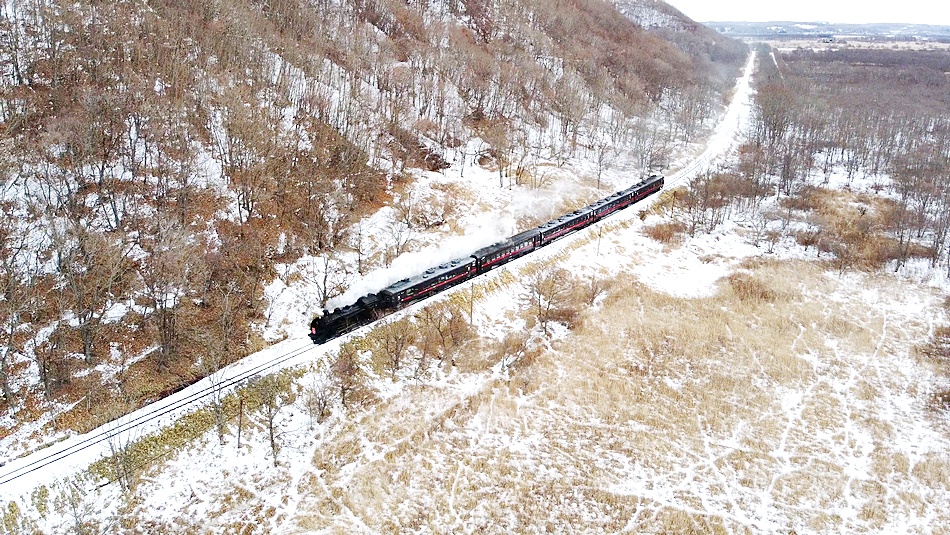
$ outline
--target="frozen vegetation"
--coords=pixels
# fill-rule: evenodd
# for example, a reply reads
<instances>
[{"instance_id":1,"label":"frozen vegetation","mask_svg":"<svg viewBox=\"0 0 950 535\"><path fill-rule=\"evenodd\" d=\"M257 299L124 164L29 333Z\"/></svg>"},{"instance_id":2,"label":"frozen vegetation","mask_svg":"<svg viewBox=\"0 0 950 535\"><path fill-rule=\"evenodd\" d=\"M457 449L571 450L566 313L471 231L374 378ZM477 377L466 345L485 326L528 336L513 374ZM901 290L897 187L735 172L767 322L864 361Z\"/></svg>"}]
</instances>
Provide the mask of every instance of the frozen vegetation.
<instances>
[{"instance_id":1,"label":"frozen vegetation","mask_svg":"<svg viewBox=\"0 0 950 535\"><path fill-rule=\"evenodd\" d=\"M285 340L161 402L166 405L282 355L291 386L280 390L270 414L264 402L227 421L223 430L209 424L198 439L177 443L172 430L158 436L180 446L159 452L129 487L83 470L99 458L169 426L184 408L0 488L7 503L5 528L64 532L94 527L104 531L208 533L513 533L572 532L941 533L950 523L950 420L929 403L941 381L914 352L945 321L946 280L921 263L911 262L898 273L836 270L790 236L763 237L783 223L764 217L779 200L770 196L759 211L736 213L713 230L664 242L648 237L650 230L670 222L667 197L654 199L489 274L320 347L310 347L304 328L319 299L321 259L310 257L279 268L282 276L268 287L267 338ZM640 171L619 152L596 186L597 161L580 158L533 190L498 187L498 174L471 161L440 173L420 173L403 194L424 217L448 190L457 201L445 224L413 234L414 249L350 282L350 289L330 303L342 304L416 270L465 253L567 209L628 184ZM467 313L471 333L452 351L433 358L418 345L406 348L401 367L379 366L363 341L404 320L421 327L440 306ZM726 113L704 143L688 145L668 172L670 190L730 160L751 119L751 60ZM350 343L356 346L362 378L359 397L345 404L335 397L334 366ZM854 180L839 170L810 180L856 194L874 194L878 180ZM399 219L383 210L362 223L368 251ZM85 439L76 436L0 468L2 473ZM553 277L574 289L568 299L544 290L540 283ZM261 397L263 377L238 394L250 406ZM556 317L540 313L549 304L574 310ZM352 265L360 260L354 255L333 260Z\"/></svg>"}]
</instances>

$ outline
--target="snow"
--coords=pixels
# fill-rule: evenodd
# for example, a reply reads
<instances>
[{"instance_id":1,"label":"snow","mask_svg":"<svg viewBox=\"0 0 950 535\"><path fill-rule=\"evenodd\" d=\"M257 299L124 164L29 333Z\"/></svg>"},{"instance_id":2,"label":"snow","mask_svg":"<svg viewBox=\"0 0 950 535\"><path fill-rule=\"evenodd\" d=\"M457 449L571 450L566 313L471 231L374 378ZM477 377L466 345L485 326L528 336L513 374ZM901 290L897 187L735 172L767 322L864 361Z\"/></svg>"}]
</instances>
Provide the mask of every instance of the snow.
<instances>
[{"instance_id":1,"label":"snow","mask_svg":"<svg viewBox=\"0 0 950 535\"><path fill-rule=\"evenodd\" d=\"M686 157L679 170L667 176L667 185L681 185L697 175L707 171L715 170L715 166L729 157L738 145L738 140L751 124L751 112L753 89L751 81L754 70L755 55L751 53L742 75L736 85L732 103L727 109L721 120L719 125L706 144L701 154L694 158Z\"/></svg>"},{"instance_id":2,"label":"snow","mask_svg":"<svg viewBox=\"0 0 950 535\"><path fill-rule=\"evenodd\" d=\"M2 498L8 500L16 494L41 485L50 486L65 474L78 473L95 461L109 454L109 444L105 437L114 437L120 442L142 437L165 428L183 415L194 411L194 405L188 403L191 399L207 402L213 378L206 378L175 394L171 395L85 434L71 436L28 456L9 461L3 468L0 483L3 487ZM228 391L272 363L289 367L295 366L309 361L310 354L317 352L318 348L305 338L278 343L231 366L217 379L228 386L223 390Z\"/></svg>"},{"instance_id":3,"label":"snow","mask_svg":"<svg viewBox=\"0 0 950 535\"><path fill-rule=\"evenodd\" d=\"M533 512L536 523L599 532L611 513L589 507L594 491L615 496L618 510L629 497L639 505L613 530L639 531L670 509L754 532L831 532L842 525L882 533L931 531L950 495L946 483L926 486L919 509L901 508L872 530L864 520L871 485L885 486L883 504L899 506L901 493L915 492L911 475L930 458L946 460L950 439L921 414L920 400L934 380L906 350L918 334L934 329L932 318L947 282L922 265L911 264L900 276L826 273L803 289L802 301L848 312L849 329L874 333L871 352L860 353L836 339L818 339L816 325L790 317L794 357L803 363L800 382L778 383L773 377L756 376L754 387L775 398L755 409L759 419L720 429L699 412L687 426L701 437L694 444L673 435L663 444L655 421L636 417L637 403L624 399L622 406L633 416L609 423L590 408L603 400L585 398L585 365L592 376L631 373L597 367L593 355L552 363L558 383L531 385L504 360L480 372L435 367L424 381L372 377L381 414L344 411L338 406L324 423L312 423L299 402L281 412L279 467L273 467L265 432L249 422L240 449L233 431L219 444L215 432L166 460L159 473L146 473L137 493L149 497L135 509L160 527L182 529L182 521L220 531L242 524L255 532L376 531L360 513L372 501L407 531L413 515L429 519L417 531L526 531L515 509L499 513L467 500L466 486L485 488L486 502L514 492L488 477L504 465L533 488L517 488L508 504L531 498L553 507ZM680 299L699 300L715 297L724 278L740 269L750 257L804 262L810 255L791 241L777 244L772 254L752 244L746 222L733 221L669 247L645 238L642 229L661 220L656 214L640 220L639 205L455 289L459 294L492 280L500 284L475 307L474 319L482 338L498 340L529 327L515 315L524 287L501 283L506 273L515 273L553 260L579 277L630 275L651 290ZM206 395L218 381L229 392L249 378L287 367L307 370L302 385L320 381L327 359L344 342L371 330L370 326L318 347L311 344L302 327L318 307L313 288L291 281L293 274L316 274L318 258L279 268L281 276L264 289L271 306L264 336L279 342L186 389L87 434L73 436L0 467L0 500L28 504L35 488L65 489L69 478L109 453L108 442L96 438L117 434L120 442L158 432L195 407L187 401ZM465 183L475 195L471 210L455 214L461 234L418 232L418 248L394 258L389 266L350 278L347 291L327 301L331 308L514 233L525 218L543 220L558 212L557 198L588 190L562 182L511 198L511 189L498 188L497 175L473 164L474 144L462 151L468 161L443 173L423 173L410 192L422 198L441 185ZM666 179L670 188L728 160L749 120L753 62L751 57L726 114L704 147L689 146ZM687 363L639 396L682 396L695 388L702 371ZM95 482L85 481L86 500L99 504L88 516L104 521L125 502L114 484L96 490ZM567 358L572 332L555 323L546 336L532 335L548 354ZM390 208L363 222L367 237L378 240L397 219ZM656 447L643 455L603 442L604 435L615 442L626 436ZM796 504L787 502L788 487L800 477L817 485ZM72 519L63 511L48 513L40 522L54 533L66 529ZM897 464L888 481L874 482L875 466L883 457ZM626 167L618 165L603 178L613 188L627 183ZM393 493L418 493L395 510L383 508ZM875 184L847 181L834 174L828 187L873 188ZM826 500L820 485L828 479L843 483L837 497ZM393 315L397 320L450 295L443 294ZM383 472L390 456L409 462L398 474ZM818 418L834 418L833 431L810 432ZM557 434L566 419L584 431L570 437ZM314 513L321 502L331 502L332 519ZM573 397L544 396L573 385ZM117 303L105 317L120 317L126 310ZM417 474L437 474L437 482L412 479ZM397 437L381 437L388 419ZM45 462L71 450L77 453L44 466ZM353 272L355 258L338 259ZM775 429L762 439L760 426ZM734 365L725 354L721 368ZM825 515L834 520L804 522ZM9 475L29 474L9 482Z\"/></svg>"},{"instance_id":4,"label":"snow","mask_svg":"<svg viewBox=\"0 0 950 535\"><path fill-rule=\"evenodd\" d=\"M629 19L644 29L669 28L676 30L680 30L684 29L685 23L680 19L669 14L661 12L651 3L634 0L626 2L618 2L616 5L617 9Z\"/></svg>"}]
</instances>

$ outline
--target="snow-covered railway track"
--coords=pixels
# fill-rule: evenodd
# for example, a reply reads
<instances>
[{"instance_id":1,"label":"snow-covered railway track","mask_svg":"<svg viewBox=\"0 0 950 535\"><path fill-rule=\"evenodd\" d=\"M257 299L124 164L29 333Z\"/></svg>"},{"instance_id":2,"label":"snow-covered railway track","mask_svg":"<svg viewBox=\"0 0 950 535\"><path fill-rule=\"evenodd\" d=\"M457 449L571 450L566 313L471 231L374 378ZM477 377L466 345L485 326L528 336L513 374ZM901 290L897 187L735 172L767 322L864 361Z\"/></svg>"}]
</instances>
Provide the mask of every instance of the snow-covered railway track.
<instances>
[{"instance_id":1,"label":"snow-covered railway track","mask_svg":"<svg viewBox=\"0 0 950 535\"><path fill-rule=\"evenodd\" d=\"M193 409L198 402L215 394L223 394L231 391L263 373L281 369L288 363L316 348L304 338L300 346L243 369L238 366L226 369L234 374L226 377L209 377L197 382L181 391L149 405L137 411L106 424L87 434L74 436L34 453L7 463L0 471L0 489L6 491L12 490L18 480L75 456L85 458L92 456L99 458L109 451L110 441L117 440L124 444L134 430L160 429L167 425L165 420L172 421Z\"/></svg>"},{"instance_id":2,"label":"snow-covered railway track","mask_svg":"<svg viewBox=\"0 0 950 535\"><path fill-rule=\"evenodd\" d=\"M711 170L714 165L733 150L738 143L738 137L749 115L749 107L751 103L752 89L751 79L754 69L755 53L749 55L742 77L737 82L734 96L730 105L702 153L676 172L668 174L666 178L668 187L687 184L692 178L700 174Z\"/></svg>"}]
</instances>

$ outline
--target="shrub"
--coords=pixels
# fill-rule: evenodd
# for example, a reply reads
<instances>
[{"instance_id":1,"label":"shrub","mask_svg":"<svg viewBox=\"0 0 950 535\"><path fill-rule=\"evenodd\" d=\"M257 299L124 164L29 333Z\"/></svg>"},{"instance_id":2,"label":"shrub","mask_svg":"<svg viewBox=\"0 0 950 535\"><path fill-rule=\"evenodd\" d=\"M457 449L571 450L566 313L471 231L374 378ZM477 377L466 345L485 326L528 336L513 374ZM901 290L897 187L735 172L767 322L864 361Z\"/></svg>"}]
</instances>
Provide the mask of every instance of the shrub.
<instances>
[{"instance_id":1,"label":"shrub","mask_svg":"<svg viewBox=\"0 0 950 535\"><path fill-rule=\"evenodd\" d=\"M523 302L527 306L533 320L536 320L543 330L547 333L547 324L552 321L562 322L570 328L574 327L578 313L576 305L578 298L576 280L570 272L553 264L542 265L524 275L527 285L526 292L522 297Z\"/></svg>"},{"instance_id":2,"label":"shrub","mask_svg":"<svg viewBox=\"0 0 950 535\"><path fill-rule=\"evenodd\" d=\"M807 212L813 212L820 211L825 205L828 197L832 192L826 189L812 186L805 186L795 195L783 197L780 201L780 206L786 209Z\"/></svg>"},{"instance_id":3,"label":"shrub","mask_svg":"<svg viewBox=\"0 0 950 535\"><path fill-rule=\"evenodd\" d=\"M935 329L933 336L929 341L917 348L917 352L933 367L935 372L945 378L950 380L950 327L945 326ZM932 399L933 407L938 410L945 411L950 410L950 389L944 382L944 387L935 392Z\"/></svg>"},{"instance_id":4,"label":"shrub","mask_svg":"<svg viewBox=\"0 0 950 535\"><path fill-rule=\"evenodd\" d=\"M734 273L727 278L727 283L739 300L746 303L761 303L774 302L777 297L776 292L769 288L763 283L747 274L741 273Z\"/></svg>"},{"instance_id":5,"label":"shrub","mask_svg":"<svg viewBox=\"0 0 950 535\"><path fill-rule=\"evenodd\" d=\"M644 234L654 240L667 245L681 242L686 230L686 225L679 221L670 221L652 225L644 228Z\"/></svg>"},{"instance_id":6,"label":"shrub","mask_svg":"<svg viewBox=\"0 0 950 535\"><path fill-rule=\"evenodd\" d=\"M509 369L517 367L523 369L529 367L535 362L542 352L541 348L535 345L531 344L527 333L521 332L511 332L506 335L505 338L498 342L492 352L494 362L501 362L504 369Z\"/></svg>"}]
</instances>

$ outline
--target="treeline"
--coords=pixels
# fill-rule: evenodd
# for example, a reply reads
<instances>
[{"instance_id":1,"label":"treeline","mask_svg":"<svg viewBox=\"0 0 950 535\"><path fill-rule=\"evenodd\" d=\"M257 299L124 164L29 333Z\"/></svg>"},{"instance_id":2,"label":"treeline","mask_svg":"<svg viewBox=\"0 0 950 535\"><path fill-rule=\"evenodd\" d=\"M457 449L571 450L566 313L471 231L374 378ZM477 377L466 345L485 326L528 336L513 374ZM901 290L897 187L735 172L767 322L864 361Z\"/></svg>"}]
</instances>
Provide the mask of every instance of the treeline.
<instances>
[{"instance_id":1,"label":"treeline","mask_svg":"<svg viewBox=\"0 0 950 535\"><path fill-rule=\"evenodd\" d=\"M774 52L760 51L756 101L756 119L751 136L752 143L763 152L763 168L782 177L784 190L788 191L793 183L817 169L829 175L835 166L843 165L850 179L860 173L875 175L890 172L906 158L928 160L945 156L950 144L950 83L943 71L947 58L937 61L938 53L900 52L870 49L849 51L845 53L805 51L779 55ZM904 62L894 63L893 55L904 56Z\"/></svg>"},{"instance_id":2,"label":"treeline","mask_svg":"<svg viewBox=\"0 0 950 535\"><path fill-rule=\"evenodd\" d=\"M734 167L696 177L691 188L675 201L686 216L682 230L693 232L712 228L735 214L756 214L755 240L773 244L785 234L793 234L802 245L815 248L819 256L828 251L839 267L878 268L887 265L899 270L910 258L926 258L935 267L946 260L950 229L950 81L943 71L950 66L950 53L879 50L812 51L804 50L782 53L763 47L758 51L754 119ZM886 197L838 194L815 183L815 174L828 182L834 173L842 173L846 182L872 176ZM763 200L779 193L780 209L762 217ZM782 219L781 230L768 226L768 220Z\"/></svg>"},{"instance_id":3,"label":"treeline","mask_svg":"<svg viewBox=\"0 0 950 535\"><path fill-rule=\"evenodd\" d=\"M800 189L806 176L816 171L828 178L835 168L843 168L849 181L858 176L888 176L893 200L891 229L897 241L895 255L897 269L907 261L915 242L925 243L934 266L945 255L950 217L950 83L944 72L950 64L950 54L943 52L898 51L869 49L821 52L801 50L786 54L760 53L761 74L757 80L756 119L746 160L746 172L755 176L776 175L780 192L787 194Z\"/></svg>"}]
</instances>

